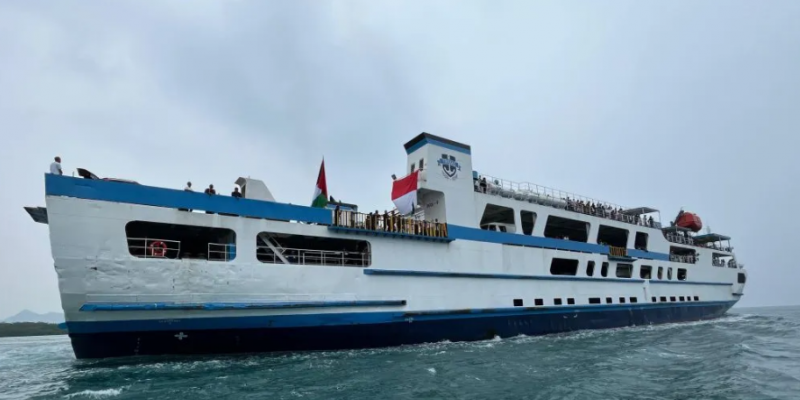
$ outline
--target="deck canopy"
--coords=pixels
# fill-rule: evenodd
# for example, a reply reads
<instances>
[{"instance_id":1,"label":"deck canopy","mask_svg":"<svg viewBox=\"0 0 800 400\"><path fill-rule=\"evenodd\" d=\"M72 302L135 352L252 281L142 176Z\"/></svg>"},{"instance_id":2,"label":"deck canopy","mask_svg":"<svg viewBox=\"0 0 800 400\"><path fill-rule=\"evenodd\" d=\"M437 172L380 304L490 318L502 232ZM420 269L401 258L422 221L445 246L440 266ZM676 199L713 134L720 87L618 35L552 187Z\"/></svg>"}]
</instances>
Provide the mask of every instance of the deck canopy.
<instances>
[{"instance_id":1,"label":"deck canopy","mask_svg":"<svg viewBox=\"0 0 800 400\"><path fill-rule=\"evenodd\" d=\"M637 215L660 212L659 211L659 210L653 208L647 207L637 207L628 209L622 211L622 214L627 215Z\"/></svg>"},{"instance_id":2,"label":"deck canopy","mask_svg":"<svg viewBox=\"0 0 800 400\"><path fill-rule=\"evenodd\" d=\"M729 241L731 238L727 236L719 234L713 233L698 235L693 238L696 243L701 244L711 243L725 241Z\"/></svg>"}]
</instances>

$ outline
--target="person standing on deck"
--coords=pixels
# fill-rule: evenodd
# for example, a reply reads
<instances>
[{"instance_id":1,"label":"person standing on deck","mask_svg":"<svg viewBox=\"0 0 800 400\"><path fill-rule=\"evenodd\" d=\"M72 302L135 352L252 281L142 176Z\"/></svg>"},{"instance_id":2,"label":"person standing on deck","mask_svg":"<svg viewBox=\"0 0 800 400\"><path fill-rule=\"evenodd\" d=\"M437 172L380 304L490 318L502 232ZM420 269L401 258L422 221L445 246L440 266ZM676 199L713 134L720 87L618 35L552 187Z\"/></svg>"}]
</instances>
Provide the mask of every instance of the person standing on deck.
<instances>
[{"instance_id":1,"label":"person standing on deck","mask_svg":"<svg viewBox=\"0 0 800 400\"><path fill-rule=\"evenodd\" d=\"M241 198L242 196L241 192L240 192L238 187L239 186L235 187L233 192L231 194L232 197L237 198Z\"/></svg>"},{"instance_id":2,"label":"person standing on deck","mask_svg":"<svg viewBox=\"0 0 800 400\"><path fill-rule=\"evenodd\" d=\"M63 175L62 169L61 166L61 158L58 156L56 156L53 163L51 163L50 168L50 173L52 174L59 175Z\"/></svg>"}]
</instances>

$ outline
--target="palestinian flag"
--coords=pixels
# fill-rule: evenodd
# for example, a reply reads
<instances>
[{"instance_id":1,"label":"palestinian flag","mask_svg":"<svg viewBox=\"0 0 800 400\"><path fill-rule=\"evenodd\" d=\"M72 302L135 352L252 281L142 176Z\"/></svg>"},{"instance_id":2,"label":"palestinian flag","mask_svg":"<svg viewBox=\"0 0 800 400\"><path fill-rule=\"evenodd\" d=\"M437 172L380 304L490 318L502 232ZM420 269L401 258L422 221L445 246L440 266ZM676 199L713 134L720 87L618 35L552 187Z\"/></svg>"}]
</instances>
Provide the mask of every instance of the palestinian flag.
<instances>
[{"instance_id":1,"label":"palestinian flag","mask_svg":"<svg viewBox=\"0 0 800 400\"><path fill-rule=\"evenodd\" d=\"M392 194L392 200L398 211L401 215L407 215L413 212L417 201L417 195L418 171L415 171L404 178L393 181Z\"/></svg>"},{"instance_id":2,"label":"palestinian flag","mask_svg":"<svg viewBox=\"0 0 800 400\"><path fill-rule=\"evenodd\" d=\"M324 164L324 159L323 159L319 172L313 197L311 207L326 208L328 201L328 195L326 182Z\"/></svg>"}]
</instances>

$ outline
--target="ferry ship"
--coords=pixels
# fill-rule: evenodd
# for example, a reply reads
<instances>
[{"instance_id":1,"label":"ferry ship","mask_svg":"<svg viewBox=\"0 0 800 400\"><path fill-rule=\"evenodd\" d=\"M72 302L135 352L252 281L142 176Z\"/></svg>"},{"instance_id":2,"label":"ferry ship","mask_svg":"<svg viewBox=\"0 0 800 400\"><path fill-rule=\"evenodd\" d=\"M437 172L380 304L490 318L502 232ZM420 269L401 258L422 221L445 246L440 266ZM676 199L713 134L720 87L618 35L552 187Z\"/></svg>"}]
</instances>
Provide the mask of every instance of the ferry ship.
<instances>
[{"instance_id":1,"label":"ferry ship","mask_svg":"<svg viewBox=\"0 0 800 400\"><path fill-rule=\"evenodd\" d=\"M34 220L48 225L52 252L69 337L77 359L163 354L184 354L353 349L446 341L471 341L527 335L712 319L724 315L742 295L748 273L735 257L728 236L702 231L700 217L686 211L662 227L659 210L647 207L623 207L532 184L509 182L474 170L468 145L423 132L404 145L407 158L404 175L391 184L414 209L409 213L361 213L357 205L331 202L320 208L278 202L264 182L253 178L237 178L242 198L149 186L131 181L101 178L79 168L79 177L45 174L46 207L25 207Z\"/></svg>"}]
</instances>

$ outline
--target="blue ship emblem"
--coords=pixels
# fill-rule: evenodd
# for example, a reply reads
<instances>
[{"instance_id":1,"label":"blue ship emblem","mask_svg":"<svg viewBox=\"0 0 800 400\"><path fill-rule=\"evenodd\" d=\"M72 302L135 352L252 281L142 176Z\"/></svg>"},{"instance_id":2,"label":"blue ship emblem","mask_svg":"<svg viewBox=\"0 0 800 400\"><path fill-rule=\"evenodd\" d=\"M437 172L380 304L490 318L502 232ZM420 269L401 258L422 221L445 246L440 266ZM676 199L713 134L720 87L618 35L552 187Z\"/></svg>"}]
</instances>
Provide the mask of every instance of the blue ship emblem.
<instances>
[{"instance_id":1,"label":"blue ship emblem","mask_svg":"<svg viewBox=\"0 0 800 400\"><path fill-rule=\"evenodd\" d=\"M453 155L442 154L442 157L438 160L437 164L441 166L444 176L449 179L456 179L458 171L462 168Z\"/></svg>"}]
</instances>

